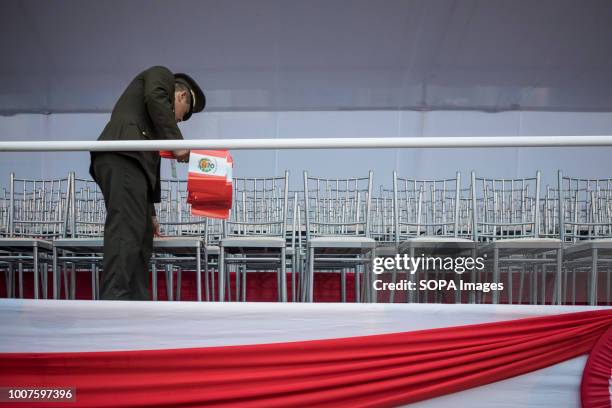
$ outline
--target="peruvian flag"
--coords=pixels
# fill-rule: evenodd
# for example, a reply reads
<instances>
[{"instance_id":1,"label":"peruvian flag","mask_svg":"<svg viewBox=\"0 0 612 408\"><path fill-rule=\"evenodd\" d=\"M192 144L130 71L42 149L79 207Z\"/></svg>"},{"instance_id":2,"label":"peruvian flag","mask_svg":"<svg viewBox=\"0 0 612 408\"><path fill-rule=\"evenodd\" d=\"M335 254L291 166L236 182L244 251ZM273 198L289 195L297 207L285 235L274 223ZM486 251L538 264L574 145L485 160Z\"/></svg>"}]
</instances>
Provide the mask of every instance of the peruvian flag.
<instances>
[{"instance_id":1,"label":"peruvian flag","mask_svg":"<svg viewBox=\"0 0 612 408\"><path fill-rule=\"evenodd\" d=\"M187 202L191 204L191 214L214 218L227 219L232 205L232 179L233 159L227 150L191 150L189 162L189 167L187 187L188 193Z\"/></svg>"},{"instance_id":2,"label":"peruvian flag","mask_svg":"<svg viewBox=\"0 0 612 408\"><path fill-rule=\"evenodd\" d=\"M232 203L232 181L233 159L228 150L190 150L187 186L188 194L186 203L191 204L191 214L199 216L222 219L228 219ZM175 157L172 151L160 151L160 157L173 160Z\"/></svg>"},{"instance_id":3,"label":"peruvian flag","mask_svg":"<svg viewBox=\"0 0 612 408\"><path fill-rule=\"evenodd\" d=\"M0 302L0 388L74 388L76 401L68 403L31 403L9 402L6 406L139 407L391 407L400 406L433 407L611 407L610 385L612 366L612 309L591 307L412 304L317 304L45 301L7 299Z\"/></svg>"}]
</instances>

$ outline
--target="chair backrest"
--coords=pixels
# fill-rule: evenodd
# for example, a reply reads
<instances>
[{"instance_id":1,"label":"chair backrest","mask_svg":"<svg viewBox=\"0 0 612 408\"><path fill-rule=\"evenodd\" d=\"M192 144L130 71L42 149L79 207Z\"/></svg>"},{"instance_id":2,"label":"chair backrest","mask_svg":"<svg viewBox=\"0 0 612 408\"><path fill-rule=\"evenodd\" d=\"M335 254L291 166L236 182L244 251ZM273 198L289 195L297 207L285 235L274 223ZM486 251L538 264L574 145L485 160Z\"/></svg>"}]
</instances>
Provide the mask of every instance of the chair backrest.
<instances>
[{"instance_id":1,"label":"chair backrest","mask_svg":"<svg viewBox=\"0 0 612 408\"><path fill-rule=\"evenodd\" d=\"M398 177L396 172L393 172L393 195L395 211L395 221L396 241L422 236L431 236L465 238L471 238L470 201L466 190L461 190L461 177L458 171L455 178L432 180L418 180Z\"/></svg>"},{"instance_id":2,"label":"chair backrest","mask_svg":"<svg viewBox=\"0 0 612 408\"><path fill-rule=\"evenodd\" d=\"M71 186L70 211L71 216L70 229L70 234L73 238L100 237L104 236L104 229L106 214L106 209L103 195L97 183L90 179L77 178L72 172L71 177Z\"/></svg>"},{"instance_id":3,"label":"chair backrest","mask_svg":"<svg viewBox=\"0 0 612 408\"><path fill-rule=\"evenodd\" d=\"M473 232L474 240L487 241L515 238L540 238L540 184L541 172L537 171L535 177L510 179L484 178L476 177L475 172L471 173L471 183L474 224Z\"/></svg>"},{"instance_id":4,"label":"chair backrest","mask_svg":"<svg viewBox=\"0 0 612 408\"><path fill-rule=\"evenodd\" d=\"M8 235L12 237L49 238L62 237L66 235L68 217L70 190L70 176L57 179L19 179L11 172L8 213Z\"/></svg>"},{"instance_id":5,"label":"chair backrest","mask_svg":"<svg viewBox=\"0 0 612 408\"><path fill-rule=\"evenodd\" d=\"M558 209L559 199L558 194L559 190L555 187L547 185L545 194L540 201L540 237L549 238L559 238L559 207Z\"/></svg>"},{"instance_id":6,"label":"chair backrest","mask_svg":"<svg viewBox=\"0 0 612 408\"><path fill-rule=\"evenodd\" d=\"M607 238L611 236L610 230L607 226L608 216L607 204L612 197L612 178L596 179L572 177L563 176L562 171L558 170L558 190L557 203L560 238L565 242L575 242L586 239Z\"/></svg>"},{"instance_id":7,"label":"chair backrest","mask_svg":"<svg viewBox=\"0 0 612 408\"><path fill-rule=\"evenodd\" d=\"M287 220L287 232L286 236L287 240L287 248L294 248L298 239L298 235L301 234L300 222L302 218L301 212L303 207L302 195L301 192L289 190L288 195L288 202L286 218Z\"/></svg>"},{"instance_id":8,"label":"chair backrest","mask_svg":"<svg viewBox=\"0 0 612 408\"><path fill-rule=\"evenodd\" d=\"M161 195L160 203L156 205L156 213L158 221L160 225L160 234L163 236L195 236L205 238L207 231L207 218L191 214L191 206L187 201L187 180L165 179L160 181Z\"/></svg>"},{"instance_id":9,"label":"chair backrest","mask_svg":"<svg viewBox=\"0 0 612 408\"><path fill-rule=\"evenodd\" d=\"M205 225L206 226L204 238L204 242L206 246L219 246L220 241L223 236L223 220L219 219L211 218L206 218Z\"/></svg>"},{"instance_id":10,"label":"chair backrest","mask_svg":"<svg viewBox=\"0 0 612 408\"><path fill-rule=\"evenodd\" d=\"M10 191L3 187L0 193L0 237L5 237L9 236L9 217L10 195Z\"/></svg>"},{"instance_id":11,"label":"chair backrest","mask_svg":"<svg viewBox=\"0 0 612 408\"><path fill-rule=\"evenodd\" d=\"M286 170L283 177L263 177L233 178L233 203L229 219L223 223L224 237L237 236L267 236L286 237L287 229L288 193L289 174Z\"/></svg>"},{"instance_id":12,"label":"chair backrest","mask_svg":"<svg viewBox=\"0 0 612 408\"><path fill-rule=\"evenodd\" d=\"M591 238L595 239L608 238L612 238L612 190L608 189L604 190L591 191L590 207L592 224L591 229L592 232Z\"/></svg>"},{"instance_id":13,"label":"chair backrest","mask_svg":"<svg viewBox=\"0 0 612 408\"><path fill-rule=\"evenodd\" d=\"M369 172L368 177L356 178L334 179L328 178L310 177L304 170L304 201L307 239L318 236L361 236L370 237L370 216L372 191L373 171Z\"/></svg>"},{"instance_id":14,"label":"chair backrest","mask_svg":"<svg viewBox=\"0 0 612 408\"><path fill-rule=\"evenodd\" d=\"M371 221L370 236L381 245L395 244L395 219L394 198L393 190L380 186L378 194L371 199Z\"/></svg>"}]
</instances>

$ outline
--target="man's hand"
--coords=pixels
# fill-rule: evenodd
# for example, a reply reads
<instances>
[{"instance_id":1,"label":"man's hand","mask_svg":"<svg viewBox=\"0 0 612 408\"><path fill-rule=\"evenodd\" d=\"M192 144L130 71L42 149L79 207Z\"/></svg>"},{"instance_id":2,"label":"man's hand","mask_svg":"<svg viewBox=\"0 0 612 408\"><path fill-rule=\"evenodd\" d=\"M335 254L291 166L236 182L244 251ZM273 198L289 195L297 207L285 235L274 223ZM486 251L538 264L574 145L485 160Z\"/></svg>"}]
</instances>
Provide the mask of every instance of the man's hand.
<instances>
[{"instance_id":1,"label":"man's hand","mask_svg":"<svg viewBox=\"0 0 612 408\"><path fill-rule=\"evenodd\" d=\"M190 150L184 149L186 150L177 150L173 151L174 155L176 158L178 162L180 162L185 163L189 161Z\"/></svg>"},{"instance_id":2,"label":"man's hand","mask_svg":"<svg viewBox=\"0 0 612 408\"><path fill-rule=\"evenodd\" d=\"M160 226L156 216L153 216L152 218L153 230L154 237L161 237L160 230Z\"/></svg>"}]
</instances>

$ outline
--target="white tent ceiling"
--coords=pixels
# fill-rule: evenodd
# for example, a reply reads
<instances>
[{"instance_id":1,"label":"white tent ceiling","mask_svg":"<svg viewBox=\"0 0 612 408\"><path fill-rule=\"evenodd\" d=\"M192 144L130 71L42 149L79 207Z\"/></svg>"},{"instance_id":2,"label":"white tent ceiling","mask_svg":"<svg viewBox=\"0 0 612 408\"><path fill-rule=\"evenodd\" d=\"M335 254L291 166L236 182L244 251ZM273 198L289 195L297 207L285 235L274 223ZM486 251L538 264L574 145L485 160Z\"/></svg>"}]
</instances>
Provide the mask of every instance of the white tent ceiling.
<instances>
[{"instance_id":1,"label":"white tent ceiling","mask_svg":"<svg viewBox=\"0 0 612 408\"><path fill-rule=\"evenodd\" d=\"M612 111L612 0L381 0L311 0L305 1L223 0L124 0L102 1L58 0L36 1L0 0L0 114L27 112L107 112L130 79L144 67L161 64L193 75L207 92L210 111L266 110L441 109L587 111Z\"/></svg>"}]
</instances>

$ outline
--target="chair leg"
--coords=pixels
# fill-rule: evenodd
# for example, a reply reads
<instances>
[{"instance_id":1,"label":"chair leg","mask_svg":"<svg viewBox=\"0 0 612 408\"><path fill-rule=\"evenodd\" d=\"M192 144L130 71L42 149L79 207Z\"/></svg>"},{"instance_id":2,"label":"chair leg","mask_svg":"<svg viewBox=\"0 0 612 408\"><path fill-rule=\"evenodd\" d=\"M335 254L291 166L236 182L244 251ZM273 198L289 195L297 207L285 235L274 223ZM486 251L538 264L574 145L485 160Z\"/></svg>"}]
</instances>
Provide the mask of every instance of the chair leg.
<instances>
[{"instance_id":1,"label":"chair leg","mask_svg":"<svg viewBox=\"0 0 612 408\"><path fill-rule=\"evenodd\" d=\"M218 298L219 302L225 301L224 290L225 292L225 266L224 247L220 246L219 250L218 263L218 292L219 296Z\"/></svg>"},{"instance_id":2,"label":"chair leg","mask_svg":"<svg viewBox=\"0 0 612 408\"><path fill-rule=\"evenodd\" d=\"M370 288L369 282L370 278L368 274L364 264L363 263L359 263L358 267L359 267L362 276L361 299L364 303L369 303L370 301L370 293L369 286Z\"/></svg>"},{"instance_id":3,"label":"chair leg","mask_svg":"<svg viewBox=\"0 0 612 408\"><path fill-rule=\"evenodd\" d=\"M39 299L39 266L38 251L38 247L34 246L33 251L33 263L34 285L34 297L35 299Z\"/></svg>"},{"instance_id":4,"label":"chair leg","mask_svg":"<svg viewBox=\"0 0 612 408\"><path fill-rule=\"evenodd\" d=\"M241 291L242 275L243 267L246 265L240 264L236 264L234 265L235 275L235 298L238 303L242 300ZM277 278L279 273L277 269ZM244 252L242 255L244 258ZM278 293L278 288L277 290L277 295Z\"/></svg>"},{"instance_id":5,"label":"chair leg","mask_svg":"<svg viewBox=\"0 0 612 408\"><path fill-rule=\"evenodd\" d=\"M513 304L513 267L509 264L507 275L508 275L507 280L507 286L506 290L507 296L507 304Z\"/></svg>"},{"instance_id":6,"label":"chair leg","mask_svg":"<svg viewBox=\"0 0 612 408\"><path fill-rule=\"evenodd\" d=\"M397 269L394 267L391 271L391 282L395 284L397 281ZM394 303L395 301L395 289L393 289L389 291L389 303Z\"/></svg>"},{"instance_id":7,"label":"chair leg","mask_svg":"<svg viewBox=\"0 0 612 408\"><path fill-rule=\"evenodd\" d=\"M91 284L92 296L92 300L98 300L97 296L96 295L97 291L96 288L97 286L95 269L95 265L93 262L90 266L91 276Z\"/></svg>"},{"instance_id":8,"label":"chair leg","mask_svg":"<svg viewBox=\"0 0 612 408\"><path fill-rule=\"evenodd\" d=\"M346 268L342 268L340 274L341 272L340 279L340 289L341 301L342 303L346 303Z\"/></svg>"},{"instance_id":9,"label":"chair leg","mask_svg":"<svg viewBox=\"0 0 612 408\"><path fill-rule=\"evenodd\" d=\"M545 263L544 262L541 266L541 277L540 275L541 281L541 304L544 305L546 304L546 288L547 266L549 266ZM542 258L545 259L547 255L543 255Z\"/></svg>"},{"instance_id":10,"label":"chair leg","mask_svg":"<svg viewBox=\"0 0 612 408\"><path fill-rule=\"evenodd\" d=\"M14 264L10 263L5 270L5 281L7 293L7 298L12 298L13 296L13 280L14 274L13 269L13 265Z\"/></svg>"},{"instance_id":11,"label":"chair leg","mask_svg":"<svg viewBox=\"0 0 612 408\"><path fill-rule=\"evenodd\" d=\"M231 279L233 269L234 271L234 276L236 276L235 270L236 268L236 264L228 263L226 266L226 285L225 285L227 297L227 301L230 302L232 301L231 284Z\"/></svg>"},{"instance_id":12,"label":"chair leg","mask_svg":"<svg viewBox=\"0 0 612 408\"><path fill-rule=\"evenodd\" d=\"M10 296L11 298L15 298L15 281L16 283L15 275L15 271L14 264L11 262L9 265L10 283L9 288L10 286Z\"/></svg>"},{"instance_id":13,"label":"chair leg","mask_svg":"<svg viewBox=\"0 0 612 408\"><path fill-rule=\"evenodd\" d=\"M558 248L556 255L556 269L555 284L554 289L555 287L556 305L563 305L563 293L562 278L563 248Z\"/></svg>"},{"instance_id":14,"label":"chair leg","mask_svg":"<svg viewBox=\"0 0 612 408\"><path fill-rule=\"evenodd\" d=\"M196 281L197 289L196 287L197 297L197 301L200 302L202 301L202 285L201 262L201 249L200 245L197 245L196 250ZM208 298L208 287L207 272L205 275L206 284L207 300Z\"/></svg>"},{"instance_id":15,"label":"chair leg","mask_svg":"<svg viewBox=\"0 0 612 408\"><path fill-rule=\"evenodd\" d=\"M307 257L307 250L304 254L304 259L301 259L301 255L296 258L296 262L297 267L296 272L296 281L295 286L296 284L295 297L295 302L304 302L304 284L305 276L304 278L306 268L304 262Z\"/></svg>"},{"instance_id":16,"label":"chair leg","mask_svg":"<svg viewBox=\"0 0 612 408\"><path fill-rule=\"evenodd\" d=\"M454 283L456 288L454 292L455 296L454 297L455 304L459 304L463 303L461 287L461 281L464 275L462 274L452 273Z\"/></svg>"},{"instance_id":17,"label":"chair leg","mask_svg":"<svg viewBox=\"0 0 612 408\"><path fill-rule=\"evenodd\" d=\"M204 277L205 293L206 301L210 301L211 300L210 295L210 272L208 260L208 250L205 246L204 249Z\"/></svg>"},{"instance_id":18,"label":"chair leg","mask_svg":"<svg viewBox=\"0 0 612 408\"><path fill-rule=\"evenodd\" d=\"M420 302L425 303L429 303L429 297L430 299L428 286L425 286L425 288L423 291L423 296ZM430 280L429 273L429 269L425 268L423 271L423 276L424 280L428 282ZM420 294L420 291L416 293ZM417 279L417 283L418 285L418 281Z\"/></svg>"},{"instance_id":19,"label":"chair leg","mask_svg":"<svg viewBox=\"0 0 612 408\"><path fill-rule=\"evenodd\" d=\"M247 302L247 282L246 284L247 278L247 270L246 265L243 265L241 277L242 277L242 282L241 286L242 292L242 296L241 298L243 302Z\"/></svg>"},{"instance_id":20,"label":"chair leg","mask_svg":"<svg viewBox=\"0 0 612 408\"><path fill-rule=\"evenodd\" d=\"M378 303L378 291L374 287L374 282L375 276L373 272L373 261L376 255L375 249L372 249L370 253L365 256L369 256L369 261L365 263L364 267L365 273L370 277L369 282L370 302L373 303Z\"/></svg>"},{"instance_id":21,"label":"chair leg","mask_svg":"<svg viewBox=\"0 0 612 408\"><path fill-rule=\"evenodd\" d=\"M95 277L96 287L96 298L99 299L100 299L100 269L98 265L96 264L94 264Z\"/></svg>"},{"instance_id":22,"label":"chair leg","mask_svg":"<svg viewBox=\"0 0 612 408\"><path fill-rule=\"evenodd\" d=\"M295 249L294 247L294 252L292 256L291 257L291 302L296 302L296 266L297 268L296 260L296 256Z\"/></svg>"},{"instance_id":23,"label":"chair leg","mask_svg":"<svg viewBox=\"0 0 612 408\"><path fill-rule=\"evenodd\" d=\"M181 298L182 278L182 267L178 266L177 267L177 277L176 290L175 299L180 302ZM196 280L197 282L197 277Z\"/></svg>"},{"instance_id":24,"label":"chair leg","mask_svg":"<svg viewBox=\"0 0 612 408\"><path fill-rule=\"evenodd\" d=\"M368 301L368 297L366 293L366 289L368 285L367 282L368 279L366 275L362 264L357 264L355 268L356 268L357 272L360 277L361 282L359 296L359 302L367 303Z\"/></svg>"},{"instance_id":25,"label":"chair leg","mask_svg":"<svg viewBox=\"0 0 612 408\"><path fill-rule=\"evenodd\" d=\"M606 289L606 301L608 306L610 306L611 300L611 287L612 283L611 276L611 269L609 265L609 263L607 268L606 275L606 282L607 280Z\"/></svg>"},{"instance_id":26,"label":"chair leg","mask_svg":"<svg viewBox=\"0 0 612 408\"><path fill-rule=\"evenodd\" d=\"M521 263L520 269L519 290L517 303L522 305L525 280L526 269L525 264L525 263Z\"/></svg>"},{"instance_id":27,"label":"chair leg","mask_svg":"<svg viewBox=\"0 0 612 408\"><path fill-rule=\"evenodd\" d=\"M537 276L537 264L533 264L533 268L530 272L530 302L529 304L533 305L537 304L537 281L538 283Z\"/></svg>"},{"instance_id":28,"label":"chair leg","mask_svg":"<svg viewBox=\"0 0 612 408\"><path fill-rule=\"evenodd\" d=\"M42 262L41 265L41 275L42 293L43 299L47 299L48 297L48 263L46 262Z\"/></svg>"},{"instance_id":29,"label":"chair leg","mask_svg":"<svg viewBox=\"0 0 612 408\"><path fill-rule=\"evenodd\" d=\"M157 271L157 267L155 262L152 262L151 266L152 274L152 295L153 301L157 301L158 299L158 286L157 282L158 276Z\"/></svg>"},{"instance_id":30,"label":"chair leg","mask_svg":"<svg viewBox=\"0 0 612 408\"><path fill-rule=\"evenodd\" d=\"M354 270L354 285L355 299L355 303L360 303L361 301L361 285L360 272L359 265L355 265Z\"/></svg>"},{"instance_id":31,"label":"chair leg","mask_svg":"<svg viewBox=\"0 0 612 408\"><path fill-rule=\"evenodd\" d=\"M496 245L493 249L493 263L494 261L493 270L493 282L495 283L499 283L500 281L499 262L499 247L498 249ZM498 304L499 302L499 295L498 291L493 291L492 298L492 303L494 304Z\"/></svg>"},{"instance_id":32,"label":"chair leg","mask_svg":"<svg viewBox=\"0 0 612 408\"><path fill-rule=\"evenodd\" d=\"M15 298L15 281L16 281L15 277L15 273L14 264L10 262L9 266L10 280L10 296L11 298Z\"/></svg>"},{"instance_id":33,"label":"chair leg","mask_svg":"<svg viewBox=\"0 0 612 408\"><path fill-rule=\"evenodd\" d=\"M565 269L562 268L563 279L562 296L562 297L564 304L569 304L568 293L569 268L566 267Z\"/></svg>"},{"instance_id":34,"label":"chair leg","mask_svg":"<svg viewBox=\"0 0 612 408\"><path fill-rule=\"evenodd\" d=\"M212 268L210 271L210 278L211 282L210 286L211 290L211 301L215 301L216 297L217 286L215 284L215 272ZM218 265L217 267L217 274L218 272Z\"/></svg>"},{"instance_id":35,"label":"chair leg","mask_svg":"<svg viewBox=\"0 0 612 408\"><path fill-rule=\"evenodd\" d=\"M309 257L308 280L308 297L307 301L312 303L314 296L314 275L315 255L315 251L312 247L309 251Z\"/></svg>"},{"instance_id":36,"label":"chair leg","mask_svg":"<svg viewBox=\"0 0 612 408\"><path fill-rule=\"evenodd\" d=\"M474 283L478 283L483 281L483 274L486 278L487 269L477 271L475 277L476 279ZM483 292L481 291L474 291L475 302L478 304L482 304L483 302ZM490 260L489 263L490 261L492 265L492 263Z\"/></svg>"},{"instance_id":37,"label":"chair leg","mask_svg":"<svg viewBox=\"0 0 612 408\"><path fill-rule=\"evenodd\" d=\"M468 294L468 303L472 304L476 304L475 290L470 290ZM476 282L476 268L473 268L470 272L470 279L471 283L475 284ZM476 259L477 257L477 245L475 242L473 250L472 251L472 259Z\"/></svg>"},{"instance_id":38,"label":"chair leg","mask_svg":"<svg viewBox=\"0 0 612 408\"><path fill-rule=\"evenodd\" d=\"M70 298L73 300L77 299L76 298L76 278L77 266L74 262L71 266L71 279L70 294Z\"/></svg>"},{"instance_id":39,"label":"chair leg","mask_svg":"<svg viewBox=\"0 0 612 408\"><path fill-rule=\"evenodd\" d=\"M23 263L20 261L18 264L18 271L19 283L18 287L19 293L19 298L23 299L24 294L23 279L24 278L23 271Z\"/></svg>"},{"instance_id":40,"label":"chair leg","mask_svg":"<svg viewBox=\"0 0 612 408\"><path fill-rule=\"evenodd\" d=\"M59 285L58 265L57 262L58 252L56 247L54 245L52 256L53 256L52 263L52 268L53 290L53 299L59 299L58 287Z\"/></svg>"},{"instance_id":41,"label":"chair leg","mask_svg":"<svg viewBox=\"0 0 612 408\"><path fill-rule=\"evenodd\" d=\"M597 295L597 281L598 275L597 271L598 255L598 248L592 248L592 263L590 280L589 293L589 305L597 305L598 296Z\"/></svg>"},{"instance_id":42,"label":"chair leg","mask_svg":"<svg viewBox=\"0 0 612 408\"><path fill-rule=\"evenodd\" d=\"M281 273L279 285L281 289L281 296L280 301L285 303L287 300L287 291L286 268L286 248L282 246L281 251L281 268L280 275Z\"/></svg>"},{"instance_id":43,"label":"chair leg","mask_svg":"<svg viewBox=\"0 0 612 408\"><path fill-rule=\"evenodd\" d=\"M173 293L174 285L173 270L173 266L171 265L166 265L165 269L166 273L166 282L167 286L166 288L168 301L173 301L174 299Z\"/></svg>"},{"instance_id":44,"label":"chair leg","mask_svg":"<svg viewBox=\"0 0 612 408\"><path fill-rule=\"evenodd\" d=\"M409 290L406 299L406 303L411 303L418 302L419 298L418 297L419 292L418 287L417 277L418 271L408 271L409 275L409 281L412 282L412 286L417 285L415 290ZM415 254L415 250L412 246L409 249L409 255L412 260Z\"/></svg>"},{"instance_id":45,"label":"chair leg","mask_svg":"<svg viewBox=\"0 0 612 408\"><path fill-rule=\"evenodd\" d=\"M575 305L576 303L576 284L577 272L577 268L574 267L572 270L572 304Z\"/></svg>"},{"instance_id":46,"label":"chair leg","mask_svg":"<svg viewBox=\"0 0 612 408\"><path fill-rule=\"evenodd\" d=\"M65 299L70 299L70 291L68 283L68 272L67 265L64 261L59 269L60 278L59 276L59 278L62 282L63 283L64 293ZM61 297L61 292L59 297L60 299Z\"/></svg>"}]
</instances>

